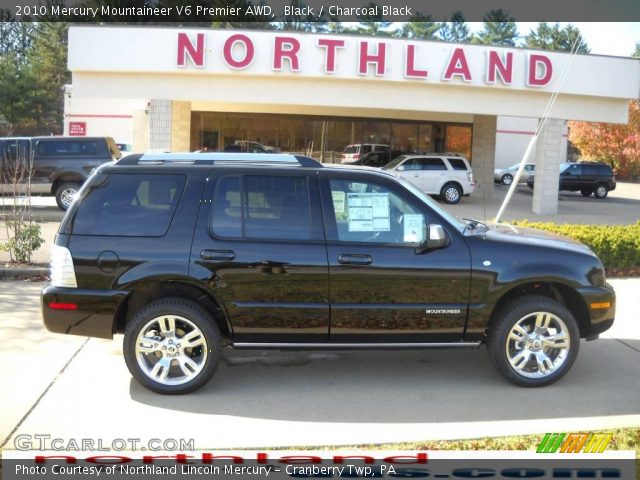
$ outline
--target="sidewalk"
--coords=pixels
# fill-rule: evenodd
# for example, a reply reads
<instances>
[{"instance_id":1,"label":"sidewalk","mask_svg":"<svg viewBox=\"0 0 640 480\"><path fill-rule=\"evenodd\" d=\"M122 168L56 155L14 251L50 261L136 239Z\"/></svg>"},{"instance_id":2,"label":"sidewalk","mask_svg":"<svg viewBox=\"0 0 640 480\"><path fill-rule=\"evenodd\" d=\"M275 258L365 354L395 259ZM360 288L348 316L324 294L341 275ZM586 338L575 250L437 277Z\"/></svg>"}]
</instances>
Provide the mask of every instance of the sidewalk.
<instances>
[{"instance_id":1,"label":"sidewalk","mask_svg":"<svg viewBox=\"0 0 640 480\"><path fill-rule=\"evenodd\" d=\"M22 434L46 434L66 441L102 438L107 445L116 438L138 438L143 446L150 438L192 438L197 449L222 448L345 445L544 433L550 431L581 431L640 426L640 326L636 317L640 307L640 279L613 279L612 283L618 295L618 313L614 327L595 342L581 342L580 352L572 371L558 383L541 389L522 389L505 382L491 367L484 349L467 351L352 352L241 352L226 350L218 372L202 390L186 396L160 396L142 388L130 378L121 353L122 337L113 341L51 334L44 330L39 317L38 294L44 284L24 282L4 282L0 299L0 382L14 387L0 396L0 443L13 431L12 438ZM10 438L5 448L14 448Z\"/></svg>"}]
</instances>

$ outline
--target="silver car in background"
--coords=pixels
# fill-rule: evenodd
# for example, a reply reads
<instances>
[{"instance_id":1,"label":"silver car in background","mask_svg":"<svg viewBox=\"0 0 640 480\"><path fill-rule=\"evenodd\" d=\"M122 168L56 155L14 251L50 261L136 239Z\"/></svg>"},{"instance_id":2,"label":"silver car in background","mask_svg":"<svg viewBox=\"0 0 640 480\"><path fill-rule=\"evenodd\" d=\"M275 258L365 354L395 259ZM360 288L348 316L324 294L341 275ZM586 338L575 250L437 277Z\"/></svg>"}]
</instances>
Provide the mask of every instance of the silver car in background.
<instances>
[{"instance_id":1,"label":"silver car in background","mask_svg":"<svg viewBox=\"0 0 640 480\"><path fill-rule=\"evenodd\" d=\"M500 183L504 185L510 185L513 181L517 171L520 164L518 163L507 168L495 169L494 172L494 182ZM519 183L523 184L527 182L528 177L534 173L535 169L535 164L531 163L527 163L519 179Z\"/></svg>"}]
</instances>

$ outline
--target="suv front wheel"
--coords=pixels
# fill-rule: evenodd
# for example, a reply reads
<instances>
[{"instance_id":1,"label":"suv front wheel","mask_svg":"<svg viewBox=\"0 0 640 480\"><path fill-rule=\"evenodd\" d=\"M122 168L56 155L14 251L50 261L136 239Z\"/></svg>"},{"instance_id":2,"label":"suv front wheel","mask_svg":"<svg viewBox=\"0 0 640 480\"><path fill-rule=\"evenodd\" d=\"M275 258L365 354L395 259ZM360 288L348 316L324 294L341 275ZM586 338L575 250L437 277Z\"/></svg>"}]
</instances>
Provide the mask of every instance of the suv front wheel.
<instances>
[{"instance_id":1,"label":"suv front wheel","mask_svg":"<svg viewBox=\"0 0 640 480\"><path fill-rule=\"evenodd\" d=\"M508 304L496 313L488 333L487 346L490 359L497 371L514 384L527 387L538 387L550 384L561 378L571 367L578 353L580 337L576 321L570 311L562 304L547 297L531 295L518 298Z\"/></svg>"},{"instance_id":2,"label":"suv front wheel","mask_svg":"<svg viewBox=\"0 0 640 480\"><path fill-rule=\"evenodd\" d=\"M207 311L197 304L189 300L178 298L169 298L152 302L136 314L126 327L123 347L126 364L130 372L139 383L153 391L165 394L182 394L191 392L201 387L211 378L220 361L222 346L221 334L216 324Z\"/></svg>"}]
</instances>

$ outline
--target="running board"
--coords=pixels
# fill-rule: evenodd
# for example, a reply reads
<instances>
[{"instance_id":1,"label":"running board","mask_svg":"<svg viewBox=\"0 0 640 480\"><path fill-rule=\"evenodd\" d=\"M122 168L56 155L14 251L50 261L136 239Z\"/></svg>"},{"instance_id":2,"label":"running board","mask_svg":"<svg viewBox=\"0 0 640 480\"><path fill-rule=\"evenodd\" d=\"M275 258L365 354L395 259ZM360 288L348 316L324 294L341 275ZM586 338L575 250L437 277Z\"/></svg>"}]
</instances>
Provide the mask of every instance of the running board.
<instances>
[{"instance_id":1,"label":"running board","mask_svg":"<svg viewBox=\"0 0 640 480\"><path fill-rule=\"evenodd\" d=\"M379 350L388 349L392 350L405 349L436 349L440 348L444 349L455 348L479 348L482 342L461 342L421 343L344 343L339 342L327 343L261 343L237 342L230 345L234 348L239 349L276 349L283 350L288 349L311 350Z\"/></svg>"}]
</instances>

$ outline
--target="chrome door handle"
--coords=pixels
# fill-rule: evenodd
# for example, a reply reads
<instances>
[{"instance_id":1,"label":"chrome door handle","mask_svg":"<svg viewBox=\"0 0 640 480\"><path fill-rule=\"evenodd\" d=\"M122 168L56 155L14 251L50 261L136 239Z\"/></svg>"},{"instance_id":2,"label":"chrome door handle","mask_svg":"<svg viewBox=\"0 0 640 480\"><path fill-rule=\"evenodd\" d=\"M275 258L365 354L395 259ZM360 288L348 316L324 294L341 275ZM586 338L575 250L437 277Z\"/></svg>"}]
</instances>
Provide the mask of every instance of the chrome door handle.
<instances>
[{"instance_id":1,"label":"chrome door handle","mask_svg":"<svg viewBox=\"0 0 640 480\"><path fill-rule=\"evenodd\" d=\"M367 254L340 254L338 257L338 262L341 264L366 265L370 265L373 261L372 256Z\"/></svg>"},{"instance_id":2,"label":"chrome door handle","mask_svg":"<svg viewBox=\"0 0 640 480\"><path fill-rule=\"evenodd\" d=\"M215 250L203 249L200 254L201 258L205 260L230 261L235 259L236 255L235 251L229 250Z\"/></svg>"}]
</instances>

